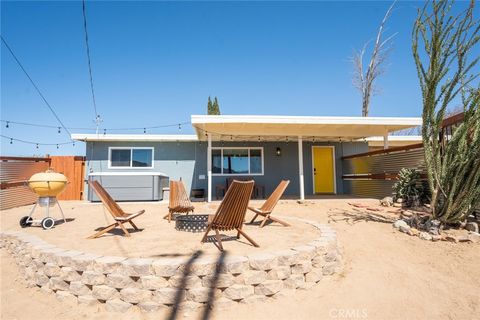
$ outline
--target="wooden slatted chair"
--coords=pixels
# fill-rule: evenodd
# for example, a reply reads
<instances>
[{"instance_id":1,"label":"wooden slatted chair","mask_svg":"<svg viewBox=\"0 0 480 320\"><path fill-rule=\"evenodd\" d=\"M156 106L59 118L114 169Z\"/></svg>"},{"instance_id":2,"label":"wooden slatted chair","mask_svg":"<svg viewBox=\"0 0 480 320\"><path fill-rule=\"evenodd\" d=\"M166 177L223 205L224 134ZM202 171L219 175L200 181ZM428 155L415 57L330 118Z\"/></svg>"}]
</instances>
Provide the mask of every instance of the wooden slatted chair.
<instances>
[{"instance_id":1,"label":"wooden slatted chair","mask_svg":"<svg viewBox=\"0 0 480 320\"><path fill-rule=\"evenodd\" d=\"M256 214L250 222L252 224L259 215L264 218L260 225L261 229L265 225L268 220L274 221L279 223L285 226L290 226L289 224L270 215L281 197L288 186L290 182L289 180L282 180L274 191L264 203L260 208L248 207L248 209L252 211Z\"/></svg>"},{"instance_id":2,"label":"wooden slatted chair","mask_svg":"<svg viewBox=\"0 0 480 320\"><path fill-rule=\"evenodd\" d=\"M183 182L180 180L178 181L170 180L169 187L170 191L169 196L169 214L165 215L164 219L168 219L169 224L172 219L174 213L185 213L188 215L189 212L193 212L194 208L190 201L185 189Z\"/></svg>"},{"instance_id":3,"label":"wooden slatted chair","mask_svg":"<svg viewBox=\"0 0 480 320\"><path fill-rule=\"evenodd\" d=\"M91 239L96 238L113 229L117 227L117 226L121 228L125 234L125 236L130 237L130 234L123 224L128 223L136 230L138 231L139 229L132 220L145 212L145 210L142 210L135 213L125 213L121 208L115 201L101 185L98 181L89 180L88 183L90 188L94 191L115 220L115 223L111 224L88 238Z\"/></svg>"},{"instance_id":4,"label":"wooden slatted chair","mask_svg":"<svg viewBox=\"0 0 480 320\"><path fill-rule=\"evenodd\" d=\"M201 241L203 243L207 241L208 234L211 230L215 231L216 242L213 243L220 249L218 250L223 251L223 246L221 240L220 231L224 231L237 230L237 239L239 239L242 234L255 248L260 246L242 230L249 201L250 200L254 185L254 181L238 181L234 180L226 192L225 196L215 214L209 217L209 223L206 231Z\"/></svg>"}]
</instances>

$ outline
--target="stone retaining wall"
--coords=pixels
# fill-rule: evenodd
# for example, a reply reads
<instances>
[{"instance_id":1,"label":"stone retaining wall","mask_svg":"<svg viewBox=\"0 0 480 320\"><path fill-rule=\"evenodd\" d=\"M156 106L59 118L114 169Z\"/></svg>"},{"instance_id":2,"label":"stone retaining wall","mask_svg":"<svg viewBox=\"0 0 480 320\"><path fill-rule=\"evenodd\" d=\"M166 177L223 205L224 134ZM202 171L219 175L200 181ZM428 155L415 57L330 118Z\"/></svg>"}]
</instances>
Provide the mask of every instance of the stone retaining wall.
<instances>
[{"instance_id":1,"label":"stone retaining wall","mask_svg":"<svg viewBox=\"0 0 480 320\"><path fill-rule=\"evenodd\" d=\"M280 251L255 253L248 256L194 256L187 258L165 258L153 259L104 256L63 249L49 244L35 236L20 232L0 232L0 246L6 248L14 257L29 286L39 286L43 291L56 294L57 298L63 301L88 305L104 302L107 310L124 312L134 305L145 311L153 311L166 306L178 305L185 309L193 309L206 304L210 298L214 307L227 307L235 303L249 303L260 302L291 294L297 289L310 289L325 276L329 276L339 271L341 264L341 257L337 245L336 232L328 226L305 220L297 219L314 226L320 231L320 236L315 240L307 244Z\"/></svg>"}]
</instances>

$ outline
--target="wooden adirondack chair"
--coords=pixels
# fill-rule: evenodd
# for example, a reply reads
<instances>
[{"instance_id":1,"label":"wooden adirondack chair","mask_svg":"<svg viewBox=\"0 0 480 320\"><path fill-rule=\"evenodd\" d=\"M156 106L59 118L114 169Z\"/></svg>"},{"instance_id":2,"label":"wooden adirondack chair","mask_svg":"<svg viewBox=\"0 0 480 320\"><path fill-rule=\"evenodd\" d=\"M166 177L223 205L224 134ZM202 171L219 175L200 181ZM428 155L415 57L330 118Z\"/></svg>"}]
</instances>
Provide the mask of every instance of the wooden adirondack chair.
<instances>
[{"instance_id":1,"label":"wooden adirondack chair","mask_svg":"<svg viewBox=\"0 0 480 320\"><path fill-rule=\"evenodd\" d=\"M183 183L180 179L179 181L170 180L169 187L170 191L169 196L169 213L163 218L168 220L169 224L174 213L185 213L187 214L194 211L194 207L193 207L187 194Z\"/></svg>"},{"instance_id":2,"label":"wooden adirondack chair","mask_svg":"<svg viewBox=\"0 0 480 320\"><path fill-rule=\"evenodd\" d=\"M223 251L223 247L219 231L224 231L237 230L237 240L242 234L254 247L259 247L259 245L245 233L242 229L248 205L253 189L254 181L238 181L234 180L226 192L225 196L215 214L209 217L209 223L206 231L201 241L203 243L207 241L208 233L214 229L217 243L213 243L220 249L218 250Z\"/></svg>"},{"instance_id":3,"label":"wooden adirondack chair","mask_svg":"<svg viewBox=\"0 0 480 320\"><path fill-rule=\"evenodd\" d=\"M274 221L279 223L285 226L290 226L289 224L283 221L271 216L271 214L276 205L286 189L290 182L289 180L282 180L274 191L264 203L260 208L247 207L256 214L250 222L253 223L260 214L264 218L260 225L261 229L265 225L268 220Z\"/></svg>"},{"instance_id":4,"label":"wooden adirondack chair","mask_svg":"<svg viewBox=\"0 0 480 320\"><path fill-rule=\"evenodd\" d=\"M140 230L139 229L132 220L145 212L145 209L135 213L125 213L115 201L101 185L98 181L89 180L89 186L97 195L115 220L115 223L108 226L88 238L91 239L96 238L113 229L117 227L117 226L121 228L125 234L125 236L130 237L130 234L123 224L128 223L136 230Z\"/></svg>"}]
</instances>

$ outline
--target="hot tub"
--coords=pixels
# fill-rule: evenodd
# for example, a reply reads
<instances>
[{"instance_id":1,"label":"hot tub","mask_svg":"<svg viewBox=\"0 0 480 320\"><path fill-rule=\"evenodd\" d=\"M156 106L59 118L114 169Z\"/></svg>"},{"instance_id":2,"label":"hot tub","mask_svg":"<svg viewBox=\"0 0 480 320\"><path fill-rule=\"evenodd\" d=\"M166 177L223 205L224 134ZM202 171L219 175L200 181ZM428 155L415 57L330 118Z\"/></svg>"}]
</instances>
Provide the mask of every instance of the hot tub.
<instances>
[{"instance_id":1,"label":"hot tub","mask_svg":"<svg viewBox=\"0 0 480 320\"><path fill-rule=\"evenodd\" d=\"M99 182L116 201L159 201L163 199L163 188L168 185L168 176L160 172L93 172L88 175L88 179L95 180ZM101 201L94 192L89 189L88 192L88 201Z\"/></svg>"}]
</instances>

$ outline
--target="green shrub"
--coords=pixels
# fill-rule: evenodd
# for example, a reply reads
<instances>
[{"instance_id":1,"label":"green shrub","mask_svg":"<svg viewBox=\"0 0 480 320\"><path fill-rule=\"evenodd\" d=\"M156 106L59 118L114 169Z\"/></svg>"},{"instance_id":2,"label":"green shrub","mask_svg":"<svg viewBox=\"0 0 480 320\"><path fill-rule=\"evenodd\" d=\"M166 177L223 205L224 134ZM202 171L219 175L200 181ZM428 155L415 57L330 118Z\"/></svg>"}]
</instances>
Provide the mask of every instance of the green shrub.
<instances>
[{"instance_id":1,"label":"green shrub","mask_svg":"<svg viewBox=\"0 0 480 320\"><path fill-rule=\"evenodd\" d=\"M398 181L394 184L393 188L394 192L394 201L401 198L405 206L418 206L426 199L424 184L421 179L420 173L415 169L406 168L402 168L398 175Z\"/></svg>"}]
</instances>

